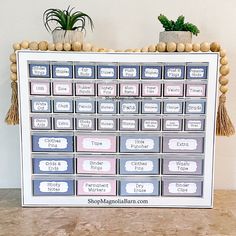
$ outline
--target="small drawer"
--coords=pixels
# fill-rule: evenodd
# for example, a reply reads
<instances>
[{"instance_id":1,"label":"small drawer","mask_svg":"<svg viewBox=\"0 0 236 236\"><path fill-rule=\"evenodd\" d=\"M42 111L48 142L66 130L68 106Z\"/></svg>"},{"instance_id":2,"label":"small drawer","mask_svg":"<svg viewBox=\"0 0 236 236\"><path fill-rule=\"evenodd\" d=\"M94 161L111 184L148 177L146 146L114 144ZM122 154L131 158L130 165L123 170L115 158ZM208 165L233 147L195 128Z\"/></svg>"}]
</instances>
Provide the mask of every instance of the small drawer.
<instances>
[{"instance_id":1,"label":"small drawer","mask_svg":"<svg viewBox=\"0 0 236 236\"><path fill-rule=\"evenodd\" d=\"M116 136L114 135L94 135L78 134L77 137L77 151L80 152L89 152L112 153L116 152Z\"/></svg>"},{"instance_id":2,"label":"small drawer","mask_svg":"<svg viewBox=\"0 0 236 236\"><path fill-rule=\"evenodd\" d=\"M201 197L202 195L203 181L200 179L184 179L178 178L180 179L174 178L163 178L162 185L162 195L165 196L171 196L176 197L181 196L188 197L186 196L195 197Z\"/></svg>"},{"instance_id":3,"label":"small drawer","mask_svg":"<svg viewBox=\"0 0 236 236\"><path fill-rule=\"evenodd\" d=\"M48 82L31 82L30 85L30 94L33 95L45 95L43 96L49 95L51 94L50 87L50 83Z\"/></svg>"},{"instance_id":4,"label":"small drawer","mask_svg":"<svg viewBox=\"0 0 236 236\"><path fill-rule=\"evenodd\" d=\"M164 86L164 96L167 97L183 97L184 93L183 91L184 91L183 87L184 87L183 83L165 83Z\"/></svg>"},{"instance_id":5,"label":"small drawer","mask_svg":"<svg viewBox=\"0 0 236 236\"><path fill-rule=\"evenodd\" d=\"M73 174L74 172L74 160L73 158L64 156L60 157L42 156L44 157L35 157L31 160L33 160L33 173L36 174Z\"/></svg>"},{"instance_id":6,"label":"small drawer","mask_svg":"<svg viewBox=\"0 0 236 236\"><path fill-rule=\"evenodd\" d=\"M192 137L184 136L182 137L173 135L170 137L163 137L163 152L166 153L203 153L204 151L204 138L202 137Z\"/></svg>"},{"instance_id":7,"label":"small drawer","mask_svg":"<svg viewBox=\"0 0 236 236\"><path fill-rule=\"evenodd\" d=\"M119 122L120 120L119 126L121 131L138 131L139 129L139 120L136 118L126 117L128 118L120 118Z\"/></svg>"},{"instance_id":8,"label":"small drawer","mask_svg":"<svg viewBox=\"0 0 236 236\"><path fill-rule=\"evenodd\" d=\"M155 152L159 153L160 151L160 137L159 135L139 134L121 134L120 137L120 152L123 153L155 153Z\"/></svg>"},{"instance_id":9,"label":"small drawer","mask_svg":"<svg viewBox=\"0 0 236 236\"><path fill-rule=\"evenodd\" d=\"M98 96L105 97L113 97L117 96L117 85L114 83L106 83L102 84L98 84Z\"/></svg>"},{"instance_id":10,"label":"small drawer","mask_svg":"<svg viewBox=\"0 0 236 236\"><path fill-rule=\"evenodd\" d=\"M185 77L185 65L165 65L164 68L165 72L164 73L164 79L184 79Z\"/></svg>"},{"instance_id":11,"label":"small drawer","mask_svg":"<svg viewBox=\"0 0 236 236\"><path fill-rule=\"evenodd\" d=\"M126 101L128 100L124 101L126 100L122 101L124 100L120 101L120 114L138 114L139 112L139 102L137 101Z\"/></svg>"},{"instance_id":12,"label":"small drawer","mask_svg":"<svg viewBox=\"0 0 236 236\"><path fill-rule=\"evenodd\" d=\"M201 159L184 157L179 157L177 158L164 158L162 162L163 164L163 174L166 175L202 175L203 173L203 160Z\"/></svg>"},{"instance_id":13,"label":"small drawer","mask_svg":"<svg viewBox=\"0 0 236 236\"><path fill-rule=\"evenodd\" d=\"M188 114L205 114L205 108L206 102L201 100L197 101L186 101L185 113Z\"/></svg>"},{"instance_id":14,"label":"small drawer","mask_svg":"<svg viewBox=\"0 0 236 236\"><path fill-rule=\"evenodd\" d=\"M205 129L205 119L193 118L186 118L185 121L185 130L188 131L204 131Z\"/></svg>"},{"instance_id":15,"label":"small drawer","mask_svg":"<svg viewBox=\"0 0 236 236\"><path fill-rule=\"evenodd\" d=\"M122 175L158 175L159 173L160 167L159 163L159 158L155 158L139 157L141 158L134 157L136 158L130 157L121 157L119 161L120 173Z\"/></svg>"},{"instance_id":16,"label":"small drawer","mask_svg":"<svg viewBox=\"0 0 236 236\"><path fill-rule=\"evenodd\" d=\"M55 78L63 78L72 79L73 77L73 69L72 65L68 64L56 64L52 65L52 77Z\"/></svg>"},{"instance_id":17,"label":"small drawer","mask_svg":"<svg viewBox=\"0 0 236 236\"><path fill-rule=\"evenodd\" d=\"M120 79L140 79L140 69L139 65L121 65L119 68L119 73Z\"/></svg>"},{"instance_id":18,"label":"small drawer","mask_svg":"<svg viewBox=\"0 0 236 236\"><path fill-rule=\"evenodd\" d=\"M95 124L95 120L94 118L86 117L80 117L82 118L77 118L76 121L76 129L79 130L95 130L96 128Z\"/></svg>"},{"instance_id":19,"label":"small drawer","mask_svg":"<svg viewBox=\"0 0 236 236\"><path fill-rule=\"evenodd\" d=\"M161 102L156 100L143 100L142 103L142 114L160 114L161 110Z\"/></svg>"},{"instance_id":20,"label":"small drawer","mask_svg":"<svg viewBox=\"0 0 236 236\"><path fill-rule=\"evenodd\" d=\"M143 118L141 121L141 130L144 131L160 131L161 129L161 119L159 118Z\"/></svg>"},{"instance_id":21,"label":"small drawer","mask_svg":"<svg viewBox=\"0 0 236 236\"><path fill-rule=\"evenodd\" d=\"M34 78L50 78L50 65L48 64L41 63L37 64L33 63L30 63L29 66L29 77Z\"/></svg>"},{"instance_id":22,"label":"small drawer","mask_svg":"<svg viewBox=\"0 0 236 236\"><path fill-rule=\"evenodd\" d=\"M98 121L98 130L109 131L113 131L117 130L117 125L116 118L111 118L112 117L108 118L99 118Z\"/></svg>"},{"instance_id":23,"label":"small drawer","mask_svg":"<svg viewBox=\"0 0 236 236\"><path fill-rule=\"evenodd\" d=\"M158 183L161 182L157 179L152 178L144 179L130 179L130 181L127 177L127 179L121 180L120 183L120 195L123 196L158 196L160 193L159 188L160 184Z\"/></svg>"},{"instance_id":24,"label":"small drawer","mask_svg":"<svg viewBox=\"0 0 236 236\"><path fill-rule=\"evenodd\" d=\"M73 94L72 82L53 82L53 95L58 96L72 96Z\"/></svg>"},{"instance_id":25,"label":"small drawer","mask_svg":"<svg viewBox=\"0 0 236 236\"><path fill-rule=\"evenodd\" d=\"M48 116L35 116L31 117L31 126L32 130L51 130L52 128L52 118Z\"/></svg>"},{"instance_id":26,"label":"small drawer","mask_svg":"<svg viewBox=\"0 0 236 236\"><path fill-rule=\"evenodd\" d=\"M31 112L34 113L48 113L52 112L51 104L51 100L49 99L41 98L43 99L36 98L38 99L34 98L31 101Z\"/></svg>"},{"instance_id":27,"label":"small drawer","mask_svg":"<svg viewBox=\"0 0 236 236\"><path fill-rule=\"evenodd\" d=\"M181 101L175 100L177 101L164 101L164 114L182 114L183 112L183 102Z\"/></svg>"},{"instance_id":28,"label":"small drawer","mask_svg":"<svg viewBox=\"0 0 236 236\"><path fill-rule=\"evenodd\" d=\"M143 83L142 86L142 96L145 97L160 97L161 95L161 85L162 84L153 82L151 83Z\"/></svg>"},{"instance_id":29,"label":"small drawer","mask_svg":"<svg viewBox=\"0 0 236 236\"><path fill-rule=\"evenodd\" d=\"M55 117L54 118L54 129L57 130L73 130L74 126L74 121L73 117L63 116L57 116Z\"/></svg>"},{"instance_id":30,"label":"small drawer","mask_svg":"<svg viewBox=\"0 0 236 236\"><path fill-rule=\"evenodd\" d=\"M93 83L76 83L75 86L75 92L76 96L95 96L95 90L94 86L95 87Z\"/></svg>"},{"instance_id":31,"label":"small drawer","mask_svg":"<svg viewBox=\"0 0 236 236\"><path fill-rule=\"evenodd\" d=\"M80 79L95 79L95 67L94 65L86 64L88 65L82 64L78 65L75 65L75 78Z\"/></svg>"},{"instance_id":32,"label":"small drawer","mask_svg":"<svg viewBox=\"0 0 236 236\"><path fill-rule=\"evenodd\" d=\"M141 66L141 78L144 79L161 79L162 77L162 66L160 65L145 65Z\"/></svg>"},{"instance_id":33,"label":"small drawer","mask_svg":"<svg viewBox=\"0 0 236 236\"><path fill-rule=\"evenodd\" d=\"M207 79L208 75L208 64L205 63L201 64L197 64L189 63L187 66L187 79Z\"/></svg>"},{"instance_id":34,"label":"small drawer","mask_svg":"<svg viewBox=\"0 0 236 236\"><path fill-rule=\"evenodd\" d=\"M100 179L90 178L88 179L78 179L77 182L77 195L94 196L115 196L116 194L116 188L117 188L115 179Z\"/></svg>"},{"instance_id":35,"label":"small drawer","mask_svg":"<svg viewBox=\"0 0 236 236\"><path fill-rule=\"evenodd\" d=\"M128 96L135 97L139 96L139 84L137 83L121 83L120 86L120 96L125 96L130 97Z\"/></svg>"},{"instance_id":36,"label":"small drawer","mask_svg":"<svg viewBox=\"0 0 236 236\"><path fill-rule=\"evenodd\" d=\"M55 99L53 105L54 114L55 113L72 113L74 109L73 104L73 100L65 99Z\"/></svg>"},{"instance_id":37,"label":"small drawer","mask_svg":"<svg viewBox=\"0 0 236 236\"><path fill-rule=\"evenodd\" d=\"M178 118L174 118L172 119L168 118L164 118L163 121L163 130L166 131L181 131L183 128L183 120Z\"/></svg>"},{"instance_id":38,"label":"small drawer","mask_svg":"<svg viewBox=\"0 0 236 236\"><path fill-rule=\"evenodd\" d=\"M101 100L99 101L98 102L98 113L101 114L116 114L117 112L117 110L116 101L110 100Z\"/></svg>"},{"instance_id":39,"label":"small drawer","mask_svg":"<svg viewBox=\"0 0 236 236\"><path fill-rule=\"evenodd\" d=\"M112 157L105 157L107 158L101 157L78 157L77 160L77 173L80 174L89 174L108 175L112 175L116 174L116 158Z\"/></svg>"},{"instance_id":40,"label":"small drawer","mask_svg":"<svg viewBox=\"0 0 236 236\"><path fill-rule=\"evenodd\" d=\"M36 196L70 196L75 195L74 182L74 180L63 180L51 179L49 180L33 180L33 195Z\"/></svg>"},{"instance_id":41,"label":"small drawer","mask_svg":"<svg viewBox=\"0 0 236 236\"><path fill-rule=\"evenodd\" d=\"M81 99L76 101L76 113L87 114L91 114L95 113L96 109L96 105L94 100L89 100Z\"/></svg>"},{"instance_id":42,"label":"small drawer","mask_svg":"<svg viewBox=\"0 0 236 236\"><path fill-rule=\"evenodd\" d=\"M186 97L205 97L206 95L206 84L187 84L186 87Z\"/></svg>"},{"instance_id":43,"label":"small drawer","mask_svg":"<svg viewBox=\"0 0 236 236\"><path fill-rule=\"evenodd\" d=\"M118 67L117 65L98 65L97 68L97 78L100 79L117 79L117 75Z\"/></svg>"},{"instance_id":44,"label":"small drawer","mask_svg":"<svg viewBox=\"0 0 236 236\"><path fill-rule=\"evenodd\" d=\"M56 135L50 134L45 134L39 133L41 134L33 134L32 137L32 151L35 152L73 152L73 148L74 144L73 140L73 136L66 135L62 135L54 134Z\"/></svg>"}]
</instances>

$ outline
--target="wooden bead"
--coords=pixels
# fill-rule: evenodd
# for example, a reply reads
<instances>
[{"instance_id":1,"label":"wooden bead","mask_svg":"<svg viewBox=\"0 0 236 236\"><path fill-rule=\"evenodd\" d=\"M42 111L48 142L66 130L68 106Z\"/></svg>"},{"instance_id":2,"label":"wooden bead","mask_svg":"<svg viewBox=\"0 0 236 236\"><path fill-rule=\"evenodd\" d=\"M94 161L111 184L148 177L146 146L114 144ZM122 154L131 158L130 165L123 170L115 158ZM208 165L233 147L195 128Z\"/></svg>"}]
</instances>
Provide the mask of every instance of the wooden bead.
<instances>
[{"instance_id":1,"label":"wooden bead","mask_svg":"<svg viewBox=\"0 0 236 236\"><path fill-rule=\"evenodd\" d=\"M148 52L148 47L146 46L147 47L143 47L141 50L141 52Z\"/></svg>"},{"instance_id":2,"label":"wooden bead","mask_svg":"<svg viewBox=\"0 0 236 236\"><path fill-rule=\"evenodd\" d=\"M192 50L192 44L190 43L186 43L185 46L185 52L191 52Z\"/></svg>"},{"instance_id":3,"label":"wooden bead","mask_svg":"<svg viewBox=\"0 0 236 236\"><path fill-rule=\"evenodd\" d=\"M82 46L80 42L73 42L72 45L72 50L75 51L81 51L81 48Z\"/></svg>"},{"instance_id":4,"label":"wooden bead","mask_svg":"<svg viewBox=\"0 0 236 236\"><path fill-rule=\"evenodd\" d=\"M99 50L99 48L94 46L93 46L91 50L93 52L98 52Z\"/></svg>"},{"instance_id":5,"label":"wooden bead","mask_svg":"<svg viewBox=\"0 0 236 236\"><path fill-rule=\"evenodd\" d=\"M13 45L13 49L16 50L20 50L21 49L21 45L18 43L14 43Z\"/></svg>"},{"instance_id":6,"label":"wooden bead","mask_svg":"<svg viewBox=\"0 0 236 236\"><path fill-rule=\"evenodd\" d=\"M185 44L181 43L178 43L177 46L177 51L180 52L184 52L185 48Z\"/></svg>"},{"instance_id":7,"label":"wooden bead","mask_svg":"<svg viewBox=\"0 0 236 236\"><path fill-rule=\"evenodd\" d=\"M14 53L13 52L10 56L10 60L12 63L16 63L16 54Z\"/></svg>"},{"instance_id":8,"label":"wooden bead","mask_svg":"<svg viewBox=\"0 0 236 236\"><path fill-rule=\"evenodd\" d=\"M157 49L159 52L165 52L166 50L166 43L162 42L160 42L159 44L158 42Z\"/></svg>"},{"instance_id":9,"label":"wooden bead","mask_svg":"<svg viewBox=\"0 0 236 236\"><path fill-rule=\"evenodd\" d=\"M227 65L222 65L220 68L220 74L225 76L225 75L229 74L230 70L229 66Z\"/></svg>"},{"instance_id":10,"label":"wooden bead","mask_svg":"<svg viewBox=\"0 0 236 236\"><path fill-rule=\"evenodd\" d=\"M69 43L64 43L63 47L65 51L70 51L71 49L71 44Z\"/></svg>"},{"instance_id":11,"label":"wooden bead","mask_svg":"<svg viewBox=\"0 0 236 236\"><path fill-rule=\"evenodd\" d=\"M228 64L228 60L227 56L225 56L220 59L220 64L223 65L227 65Z\"/></svg>"},{"instance_id":12,"label":"wooden bead","mask_svg":"<svg viewBox=\"0 0 236 236\"><path fill-rule=\"evenodd\" d=\"M87 51L85 52L91 51L92 45L89 43L84 43L82 47L83 51Z\"/></svg>"},{"instance_id":13,"label":"wooden bead","mask_svg":"<svg viewBox=\"0 0 236 236\"><path fill-rule=\"evenodd\" d=\"M216 42L212 42L210 45L210 50L213 52L219 52L220 50L220 44Z\"/></svg>"},{"instance_id":14,"label":"wooden bead","mask_svg":"<svg viewBox=\"0 0 236 236\"><path fill-rule=\"evenodd\" d=\"M141 52L141 49L137 48L133 50L135 51L133 52Z\"/></svg>"},{"instance_id":15,"label":"wooden bead","mask_svg":"<svg viewBox=\"0 0 236 236\"><path fill-rule=\"evenodd\" d=\"M46 41L41 41L38 46L39 46L39 50L44 51L48 50L48 42Z\"/></svg>"},{"instance_id":16,"label":"wooden bead","mask_svg":"<svg viewBox=\"0 0 236 236\"><path fill-rule=\"evenodd\" d=\"M175 52L176 50L176 43L172 42L168 42L170 43L167 43L167 51L170 52Z\"/></svg>"},{"instance_id":17,"label":"wooden bead","mask_svg":"<svg viewBox=\"0 0 236 236\"><path fill-rule=\"evenodd\" d=\"M29 48L32 50L38 50L38 43L34 41L29 43Z\"/></svg>"},{"instance_id":18,"label":"wooden bead","mask_svg":"<svg viewBox=\"0 0 236 236\"><path fill-rule=\"evenodd\" d=\"M221 85L219 91L220 89L221 93L225 94L226 92L227 94L228 88L226 85Z\"/></svg>"},{"instance_id":19,"label":"wooden bead","mask_svg":"<svg viewBox=\"0 0 236 236\"><path fill-rule=\"evenodd\" d=\"M24 49L28 49L29 47L29 42L25 40L21 42L21 48Z\"/></svg>"},{"instance_id":20,"label":"wooden bead","mask_svg":"<svg viewBox=\"0 0 236 236\"><path fill-rule=\"evenodd\" d=\"M222 57L226 56L226 50L222 49L220 51L220 57Z\"/></svg>"},{"instance_id":21,"label":"wooden bead","mask_svg":"<svg viewBox=\"0 0 236 236\"><path fill-rule=\"evenodd\" d=\"M63 44L61 43L56 43L55 46L56 51L62 51L63 49Z\"/></svg>"},{"instance_id":22,"label":"wooden bead","mask_svg":"<svg viewBox=\"0 0 236 236\"><path fill-rule=\"evenodd\" d=\"M55 51L55 44L53 43L49 43L48 46L48 50L51 51Z\"/></svg>"},{"instance_id":23,"label":"wooden bead","mask_svg":"<svg viewBox=\"0 0 236 236\"><path fill-rule=\"evenodd\" d=\"M219 83L222 85L227 85L229 81L227 77L223 76L220 76L219 79Z\"/></svg>"},{"instance_id":24,"label":"wooden bead","mask_svg":"<svg viewBox=\"0 0 236 236\"><path fill-rule=\"evenodd\" d=\"M198 43L194 43L193 46L193 51L195 52L199 52L200 50L200 44Z\"/></svg>"},{"instance_id":25,"label":"wooden bead","mask_svg":"<svg viewBox=\"0 0 236 236\"><path fill-rule=\"evenodd\" d=\"M17 81L17 74L15 73L11 73L10 79L13 81Z\"/></svg>"},{"instance_id":26,"label":"wooden bead","mask_svg":"<svg viewBox=\"0 0 236 236\"><path fill-rule=\"evenodd\" d=\"M208 52L210 49L210 44L208 42L204 42L200 44L200 50L203 52Z\"/></svg>"},{"instance_id":27,"label":"wooden bead","mask_svg":"<svg viewBox=\"0 0 236 236\"><path fill-rule=\"evenodd\" d=\"M17 67L16 63L12 63L10 66L10 68L11 72L16 73L17 73Z\"/></svg>"},{"instance_id":28,"label":"wooden bead","mask_svg":"<svg viewBox=\"0 0 236 236\"><path fill-rule=\"evenodd\" d=\"M148 47L148 51L151 52L156 52L156 45L151 45Z\"/></svg>"}]
</instances>

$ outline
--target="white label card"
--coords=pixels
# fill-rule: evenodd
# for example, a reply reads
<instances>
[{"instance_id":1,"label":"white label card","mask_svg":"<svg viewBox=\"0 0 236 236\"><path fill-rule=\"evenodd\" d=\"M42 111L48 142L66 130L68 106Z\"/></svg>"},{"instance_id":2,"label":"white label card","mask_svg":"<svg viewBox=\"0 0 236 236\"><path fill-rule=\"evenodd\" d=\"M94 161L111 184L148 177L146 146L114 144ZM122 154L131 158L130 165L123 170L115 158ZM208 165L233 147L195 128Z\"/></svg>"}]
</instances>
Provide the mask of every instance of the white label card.
<instances>
[{"instance_id":1,"label":"white label card","mask_svg":"<svg viewBox=\"0 0 236 236\"><path fill-rule=\"evenodd\" d=\"M137 72L136 68L123 68L122 73L124 78L125 77L132 77L130 78L135 77L137 76Z\"/></svg>"},{"instance_id":2,"label":"white label card","mask_svg":"<svg viewBox=\"0 0 236 236\"><path fill-rule=\"evenodd\" d=\"M152 171L154 166L153 167L153 162L148 160L133 160L131 161L126 161L125 166L126 171L133 172L145 172L145 171L147 172Z\"/></svg>"},{"instance_id":3,"label":"white label card","mask_svg":"<svg viewBox=\"0 0 236 236\"><path fill-rule=\"evenodd\" d=\"M145 73L145 77L154 78L158 78L159 74L159 69L155 68L145 68L144 75Z\"/></svg>"},{"instance_id":4,"label":"white label card","mask_svg":"<svg viewBox=\"0 0 236 236\"><path fill-rule=\"evenodd\" d=\"M202 68L192 68L190 71L190 77L201 78L204 76L204 69Z\"/></svg>"},{"instance_id":5,"label":"white label card","mask_svg":"<svg viewBox=\"0 0 236 236\"><path fill-rule=\"evenodd\" d=\"M136 192L136 194L141 193L149 194L153 193L154 189L154 187L152 183L127 183L126 186L126 192L131 194L135 194Z\"/></svg>"},{"instance_id":6,"label":"white label card","mask_svg":"<svg viewBox=\"0 0 236 236\"><path fill-rule=\"evenodd\" d=\"M92 75L92 68L88 67L79 67L77 73L78 71L78 76L83 77L91 77Z\"/></svg>"},{"instance_id":7,"label":"white label card","mask_svg":"<svg viewBox=\"0 0 236 236\"><path fill-rule=\"evenodd\" d=\"M182 75L182 70L179 68L168 68L167 72L167 76L171 78L180 78Z\"/></svg>"},{"instance_id":8,"label":"white label card","mask_svg":"<svg viewBox=\"0 0 236 236\"><path fill-rule=\"evenodd\" d=\"M34 118L33 121L33 127L36 128L45 128L49 127L49 124L48 119L44 118Z\"/></svg>"},{"instance_id":9,"label":"white label card","mask_svg":"<svg viewBox=\"0 0 236 236\"><path fill-rule=\"evenodd\" d=\"M70 109L70 102L56 102L56 110L61 111L69 111Z\"/></svg>"},{"instance_id":10,"label":"white label card","mask_svg":"<svg viewBox=\"0 0 236 236\"><path fill-rule=\"evenodd\" d=\"M169 149L174 150L196 150L198 144L196 139L170 139L168 144L169 148Z\"/></svg>"},{"instance_id":11,"label":"white label card","mask_svg":"<svg viewBox=\"0 0 236 236\"><path fill-rule=\"evenodd\" d=\"M69 187L67 182L49 182L43 181L45 182L41 182L39 188L40 188L40 192L41 192L50 193L48 192L57 193L65 193L67 192Z\"/></svg>"},{"instance_id":12,"label":"white label card","mask_svg":"<svg viewBox=\"0 0 236 236\"><path fill-rule=\"evenodd\" d=\"M34 76L46 76L47 74L47 67L43 66L33 66L32 68L32 72Z\"/></svg>"},{"instance_id":13,"label":"white label card","mask_svg":"<svg viewBox=\"0 0 236 236\"><path fill-rule=\"evenodd\" d=\"M57 119L56 122L56 127L59 128L66 128L64 129L72 127L71 120L72 119Z\"/></svg>"},{"instance_id":14,"label":"white label card","mask_svg":"<svg viewBox=\"0 0 236 236\"><path fill-rule=\"evenodd\" d=\"M66 149L68 145L68 142L66 138L46 137L42 137L41 139L40 137L38 142L39 148L44 149Z\"/></svg>"},{"instance_id":15,"label":"white label card","mask_svg":"<svg viewBox=\"0 0 236 236\"><path fill-rule=\"evenodd\" d=\"M70 74L70 69L66 67L56 67L55 71L56 75L56 76L61 77L68 77Z\"/></svg>"},{"instance_id":16,"label":"white label card","mask_svg":"<svg viewBox=\"0 0 236 236\"><path fill-rule=\"evenodd\" d=\"M62 160L44 160L39 162L39 167L40 171L51 172L60 172L67 171L68 167L68 165L66 161Z\"/></svg>"},{"instance_id":17,"label":"white label card","mask_svg":"<svg viewBox=\"0 0 236 236\"><path fill-rule=\"evenodd\" d=\"M92 120L88 119L79 119L78 122L78 128L83 129L91 129L93 124L91 123L93 123Z\"/></svg>"},{"instance_id":18,"label":"white label card","mask_svg":"<svg viewBox=\"0 0 236 236\"><path fill-rule=\"evenodd\" d=\"M86 171L103 172L109 172L111 169L111 163L109 161L101 160L83 160L83 170Z\"/></svg>"},{"instance_id":19,"label":"white label card","mask_svg":"<svg viewBox=\"0 0 236 236\"><path fill-rule=\"evenodd\" d=\"M100 75L103 77L114 77L115 73L114 68L101 68L100 71Z\"/></svg>"},{"instance_id":20,"label":"white label card","mask_svg":"<svg viewBox=\"0 0 236 236\"><path fill-rule=\"evenodd\" d=\"M36 101L34 102L33 103L33 109L36 111L48 111L49 109L48 102L41 102Z\"/></svg>"},{"instance_id":21,"label":"white label card","mask_svg":"<svg viewBox=\"0 0 236 236\"><path fill-rule=\"evenodd\" d=\"M196 183L170 183L168 187L169 192L175 194L184 194L182 193L191 194L196 193L197 189L197 187Z\"/></svg>"},{"instance_id":22,"label":"white label card","mask_svg":"<svg viewBox=\"0 0 236 236\"><path fill-rule=\"evenodd\" d=\"M170 161L168 166L169 170L169 171L174 172L196 172L197 168L197 163L194 161Z\"/></svg>"},{"instance_id":23,"label":"white label card","mask_svg":"<svg viewBox=\"0 0 236 236\"><path fill-rule=\"evenodd\" d=\"M96 193L100 194L102 193L107 194L105 193L110 193L112 189L112 187L110 183L102 182L104 183L96 182L85 182L83 185L83 191L86 193Z\"/></svg>"},{"instance_id":24,"label":"white label card","mask_svg":"<svg viewBox=\"0 0 236 236\"><path fill-rule=\"evenodd\" d=\"M126 148L129 150L152 150L154 147L154 140L152 139L127 139L126 142Z\"/></svg>"}]
</instances>

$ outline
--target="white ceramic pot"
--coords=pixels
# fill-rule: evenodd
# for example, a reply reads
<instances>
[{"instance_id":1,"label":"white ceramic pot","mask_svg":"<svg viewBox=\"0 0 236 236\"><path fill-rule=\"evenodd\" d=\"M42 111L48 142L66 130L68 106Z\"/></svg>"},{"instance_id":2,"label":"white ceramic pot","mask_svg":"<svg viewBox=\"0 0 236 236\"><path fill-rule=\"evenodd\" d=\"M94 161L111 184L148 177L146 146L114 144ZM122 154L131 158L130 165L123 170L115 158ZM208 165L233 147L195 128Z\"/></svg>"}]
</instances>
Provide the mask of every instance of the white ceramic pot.
<instances>
[{"instance_id":1,"label":"white ceramic pot","mask_svg":"<svg viewBox=\"0 0 236 236\"><path fill-rule=\"evenodd\" d=\"M70 30L66 30L68 31L62 30L55 30L52 32L53 42L54 43L68 43L79 42L83 43L83 32L75 30L76 31Z\"/></svg>"},{"instance_id":2,"label":"white ceramic pot","mask_svg":"<svg viewBox=\"0 0 236 236\"><path fill-rule=\"evenodd\" d=\"M187 31L163 31L165 32L160 32L159 37L159 42L167 42L184 43L191 43L192 41L192 33Z\"/></svg>"}]
</instances>

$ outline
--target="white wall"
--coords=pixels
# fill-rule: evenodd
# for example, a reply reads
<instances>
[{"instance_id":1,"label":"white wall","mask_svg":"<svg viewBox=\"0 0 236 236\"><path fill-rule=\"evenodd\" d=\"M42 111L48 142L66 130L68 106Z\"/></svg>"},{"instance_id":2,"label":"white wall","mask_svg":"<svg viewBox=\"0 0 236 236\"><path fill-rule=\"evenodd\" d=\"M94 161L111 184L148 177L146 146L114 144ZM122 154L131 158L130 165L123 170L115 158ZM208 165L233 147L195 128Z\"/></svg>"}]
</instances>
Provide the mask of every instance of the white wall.
<instances>
[{"instance_id":1,"label":"white wall","mask_svg":"<svg viewBox=\"0 0 236 236\"><path fill-rule=\"evenodd\" d=\"M1 97L0 112L0 188L11 188L20 186L19 136L18 133L18 126L14 127L8 126L4 123L4 118L10 103L9 56L12 51L12 43L21 41L25 39L30 41L51 40L50 36L45 29L42 22L42 14L46 8L66 8L69 4L72 6L77 6L83 11L87 12L93 19L95 23L95 30L93 34L88 31L86 40L102 47L119 48L137 48L157 42L158 38L158 32L162 30L160 25L157 20L157 17L161 12L175 19L179 14L184 14L188 20L199 26L201 34L193 40L197 42L218 40L224 47L228 51L228 55L231 66L231 76L230 91L228 95L228 108L235 124L236 122L236 66L236 31L234 25L236 21L236 0L221 1L211 0L201 0L197 1L191 0L180 0L176 1L170 0L112 0L82 0L78 1L72 0L40 0L36 1L26 0L16 1L11 0L2 2L0 18L1 26L1 40L0 53L1 57L0 72L0 93ZM216 157L215 188L220 189L236 189L236 158L234 149L236 144L236 136L231 138L217 138Z\"/></svg>"}]
</instances>

